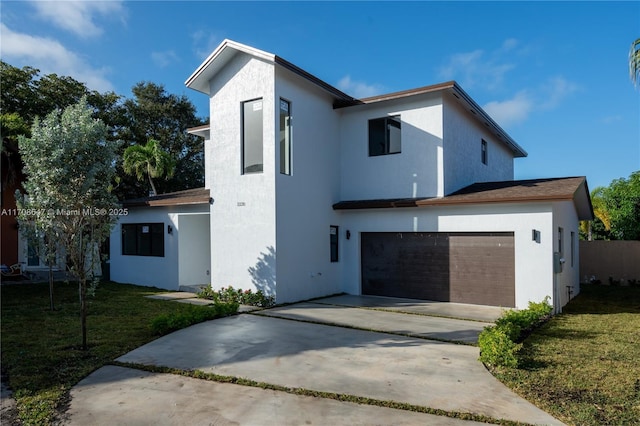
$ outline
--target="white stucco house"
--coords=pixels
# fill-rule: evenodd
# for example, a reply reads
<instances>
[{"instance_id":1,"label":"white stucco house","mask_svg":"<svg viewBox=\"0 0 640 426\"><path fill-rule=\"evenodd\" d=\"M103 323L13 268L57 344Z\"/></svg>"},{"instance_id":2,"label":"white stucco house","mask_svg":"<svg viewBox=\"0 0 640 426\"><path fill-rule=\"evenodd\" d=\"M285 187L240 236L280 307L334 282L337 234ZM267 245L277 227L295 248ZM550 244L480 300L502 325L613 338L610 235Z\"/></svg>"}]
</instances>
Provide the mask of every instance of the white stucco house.
<instances>
[{"instance_id":1,"label":"white stucco house","mask_svg":"<svg viewBox=\"0 0 640 426\"><path fill-rule=\"evenodd\" d=\"M531 301L539 301L549 296L557 311L579 292L578 221L593 218L586 178L576 177L514 181L514 160L527 154L455 81L357 100L278 56L225 39L185 82L210 100L210 124L189 130L205 138L205 188L127 202L130 214L121 218L111 237L111 278L116 281L178 289L180 285L210 284L215 288L231 285L245 289L259 289L276 296L278 304L338 293L367 294L524 308Z\"/></svg>"}]
</instances>

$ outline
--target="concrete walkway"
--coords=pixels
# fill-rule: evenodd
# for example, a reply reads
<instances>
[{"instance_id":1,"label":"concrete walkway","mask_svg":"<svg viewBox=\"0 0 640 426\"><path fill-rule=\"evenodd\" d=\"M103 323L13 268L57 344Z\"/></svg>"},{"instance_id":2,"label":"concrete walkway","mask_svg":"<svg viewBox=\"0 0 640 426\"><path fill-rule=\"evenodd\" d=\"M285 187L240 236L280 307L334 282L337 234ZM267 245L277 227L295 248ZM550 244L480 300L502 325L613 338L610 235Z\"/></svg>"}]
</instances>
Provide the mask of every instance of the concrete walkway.
<instances>
[{"instance_id":1,"label":"concrete walkway","mask_svg":"<svg viewBox=\"0 0 640 426\"><path fill-rule=\"evenodd\" d=\"M480 414L494 418L539 424L562 424L554 418L516 395L495 379L478 360L478 347L423 339L427 337L472 342L484 323L460 320L467 310L474 319L488 318L489 309L478 314L468 305L444 307L430 302L388 300L340 296L220 319L196 325L160 338L119 358L124 363L162 366L234 376L277 385L398 402L455 412ZM130 419L132 424L237 424L459 424L459 420L421 414L398 410L300 396L254 388L201 381L178 376L153 374L113 366L101 368L72 389L68 424L110 424L114 417ZM437 312L438 317L417 315L418 311ZM340 324L380 331L369 331L339 327ZM445 319L442 314L446 309L455 319ZM355 308L359 304L384 310ZM324 324L302 322L298 320L319 322ZM399 311L414 310L411 314Z\"/></svg>"}]
</instances>

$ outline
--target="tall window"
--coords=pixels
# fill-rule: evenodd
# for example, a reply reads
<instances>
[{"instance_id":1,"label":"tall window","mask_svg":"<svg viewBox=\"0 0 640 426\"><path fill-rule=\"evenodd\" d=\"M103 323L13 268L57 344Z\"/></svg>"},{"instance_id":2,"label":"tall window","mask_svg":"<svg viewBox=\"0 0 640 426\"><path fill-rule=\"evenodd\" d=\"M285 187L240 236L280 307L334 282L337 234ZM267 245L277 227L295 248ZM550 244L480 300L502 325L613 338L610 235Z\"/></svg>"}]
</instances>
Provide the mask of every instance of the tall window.
<instances>
[{"instance_id":1,"label":"tall window","mask_svg":"<svg viewBox=\"0 0 640 426\"><path fill-rule=\"evenodd\" d=\"M242 146L243 174L256 173L263 173L263 103L262 99L258 99L242 103Z\"/></svg>"},{"instance_id":2,"label":"tall window","mask_svg":"<svg viewBox=\"0 0 640 426\"><path fill-rule=\"evenodd\" d=\"M338 248L339 226L330 226L330 262L338 262L339 258Z\"/></svg>"},{"instance_id":3,"label":"tall window","mask_svg":"<svg viewBox=\"0 0 640 426\"><path fill-rule=\"evenodd\" d=\"M280 128L280 174L291 175L292 158L291 147L292 149L291 128L291 103L280 98L279 118Z\"/></svg>"},{"instance_id":4,"label":"tall window","mask_svg":"<svg viewBox=\"0 0 640 426\"><path fill-rule=\"evenodd\" d=\"M558 229L558 251L561 257L562 256L564 255L563 238L564 235L562 226L561 228L560 226Z\"/></svg>"},{"instance_id":5,"label":"tall window","mask_svg":"<svg viewBox=\"0 0 640 426\"><path fill-rule=\"evenodd\" d=\"M571 249L570 247L571 253L570 252L571 257L571 267L574 267L575 253L574 255L575 249L575 232L572 231L570 235L571 239Z\"/></svg>"},{"instance_id":6,"label":"tall window","mask_svg":"<svg viewBox=\"0 0 640 426\"><path fill-rule=\"evenodd\" d=\"M481 142L481 159L482 163L486 165L488 161L487 144L487 142L483 139Z\"/></svg>"},{"instance_id":7,"label":"tall window","mask_svg":"<svg viewBox=\"0 0 640 426\"><path fill-rule=\"evenodd\" d=\"M401 123L399 115L392 117L387 117L369 120L369 156L377 156L397 153L401 153Z\"/></svg>"},{"instance_id":8,"label":"tall window","mask_svg":"<svg viewBox=\"0 0 640 426\"><path fill-rule=\"evenodd\" d=\"M164 223L139 223L137 224L122 224L121 228L122 232L122 255L151 256L155 256L164 257Z\"/></svg>"}]
</instances>

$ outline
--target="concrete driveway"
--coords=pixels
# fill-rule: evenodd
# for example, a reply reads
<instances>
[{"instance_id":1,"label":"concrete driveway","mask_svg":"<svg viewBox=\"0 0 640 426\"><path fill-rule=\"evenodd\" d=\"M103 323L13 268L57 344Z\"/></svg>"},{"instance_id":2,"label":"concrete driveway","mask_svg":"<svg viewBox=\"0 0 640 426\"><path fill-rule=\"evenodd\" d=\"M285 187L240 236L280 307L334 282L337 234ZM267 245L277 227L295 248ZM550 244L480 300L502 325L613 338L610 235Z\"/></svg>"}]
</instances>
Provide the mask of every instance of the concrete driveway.
<instances>
[{"instance_id":1,"label":"concrete driveway","mask_svg":"<svg viewBox=\"0 0 640 426\"><path fill-rule=\"evenodd\" d=\"M160 366L238 377L280 386L374 399L379 402L392 401L456 413L470 413L535 424L562 424L554 418L514 394L494 378L478 360L478 348L470 345L486 323L482 322L500 316L500 310L495 308L370 297L339 296L210 321L162 337L119 358L124 363ZM112 424L114 417L121 424L332 424L470 424L453 418L352 403L243 386L211 382L171 375L150 373L128 368L109 366L96 371L72 389L67 424Z\"/></svg>"}]
</instances>

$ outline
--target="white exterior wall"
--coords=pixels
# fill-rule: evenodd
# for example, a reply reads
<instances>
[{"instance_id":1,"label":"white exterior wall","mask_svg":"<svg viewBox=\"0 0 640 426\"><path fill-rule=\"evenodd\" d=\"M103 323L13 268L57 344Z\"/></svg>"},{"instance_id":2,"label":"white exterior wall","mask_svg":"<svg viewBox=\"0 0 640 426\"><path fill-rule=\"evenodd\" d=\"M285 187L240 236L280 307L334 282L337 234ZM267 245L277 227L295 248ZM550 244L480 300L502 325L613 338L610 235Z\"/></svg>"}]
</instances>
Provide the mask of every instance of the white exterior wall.
<instances>
[{"instance_id":1,"label":"white exterior wall","mask_svg":"<svg viewBox=\"0 0 640 426\"><path fill-rule=\"evenodd\" d=\"M513 154L504 144L497 142L494 135L478 123L477 119L461 107L458 103L445 98L443 115L444 129L444 170L445 196L469 185L478 182L513 180L514 176ZM483 138L487 143L487 152L488 160L486 165L482 163L481 150L481 142Z\"/></svg>"},{"instance_id":2,"label":"white exterior wall","mask_svg":"<svg viewBox=\"0 0 640 426\"><path fill-rule=\"evenodd\" d=\"M444 196L444 178L442 165L443 151L443 136L442 101L438 95L411 100L382 102L378 105L353 106L343 109L340 131L342 180L341 200L378 199ZM401 123L401 153L370 157L368 150L368 120L392 115L400 115Z\"/></svg>"},{"instance_id":3,"label":"white exterior wall","mask_svg":"<svg viewBox=\"0 0 640 426\"><path fill-rule=\"evenodd\" d=\"M529 301L539 302L547 295L553 297L553 264L550 254L553 250L553 232L552 205L547 203L518 203L468 206L453 206L343 211L343 222L344 230L351 230L351 239L347 240L341 234L340 245L343 255L344 273L341 282L343 291L352 294L361 294L361 274L360 233L365 232L514 232L515 260L515 300L517 308L526 308ZM532 228L541 231L541 240L539 244L532 240Z\"/></svg>"},{"instance_id":4,"label":"white exterior wall","mask_svg":"<svg viewBox=\"0 0 640 426\"><path fill-rule=\"evenodd\" d=\"M559 248L558 228L563 227L563 252L562 256L565 261L562 266L562 272L555 274L556 291L552 296L554 306L564 306L571 298L576 296L580 290L579 259L579 222L573 202L568 201L554 203L553 209L554 216L553 227L553 252L558 252ZM571 244L571 232L574 232L575 237L573 247ZM573 250L574 261L572 266L571 259L572 252Z\"/></svg>"},{"instance_id":5,"label":"white exterior wall","mask_svg":"<svg viewBox=\"0 0 640 426\"><path fill-rule=\"evenodd\" d=\"M149 286L172 290L179 290L179 260L180 216L185 213L206 213L208 205L203 206L188 206L141 208L129 208L127 216L121 215L111 234L110 241L110 279L115 282ZM122 236L121 225L134 223L163 223L164 233L164 257L126 255L122 255ZM167 225L172 225L173 230L172 234L168 234ZM191 244L199 244L195 242Z\"/></svg>"},{"instance_id":6,"label":"white exterior wall","mask_svg":"<svg viewBox=\"0 0 640 426\"><path fill-rule=\"evenodd\" d=\"M237 54L216 76L210 83L212 95L210 99L210 147L207 151L205 168L213 202L211 206L211 252L212 266L211 284L214 289L231 285L245 289L257 289L248 268L264 267L264 255L275 249L275 173L274 65L243 54ZM263 98L263 152L264 172L242 175L242 156L241 102Z\"/></svg>"},{"instance_id":7,"label":"white exterior wall","mask_svg":"<svg viewBox=\"0 0 640 426\"><path fill-rule=\"evenodd\" d=\"M280 174L280 145L276 143L275 161L276 165L276 247L277 303L290 302L340 292L339 285L340 263L330 263L329 238L330 225L339 225L339 214L332 209L332 205L339 200L340 176L339 149L339 110L332 109L332 98L316 86L293 75L288 71L278 67L276 71L275 127L274 138L279 142L279 99L283 98L291 103L292 133L292 176Z\"/></svg>"}]
</instances>

